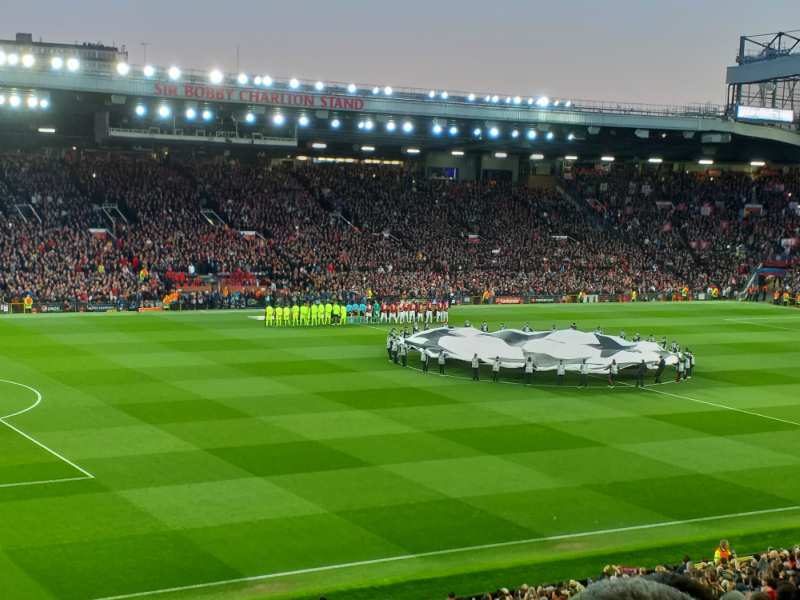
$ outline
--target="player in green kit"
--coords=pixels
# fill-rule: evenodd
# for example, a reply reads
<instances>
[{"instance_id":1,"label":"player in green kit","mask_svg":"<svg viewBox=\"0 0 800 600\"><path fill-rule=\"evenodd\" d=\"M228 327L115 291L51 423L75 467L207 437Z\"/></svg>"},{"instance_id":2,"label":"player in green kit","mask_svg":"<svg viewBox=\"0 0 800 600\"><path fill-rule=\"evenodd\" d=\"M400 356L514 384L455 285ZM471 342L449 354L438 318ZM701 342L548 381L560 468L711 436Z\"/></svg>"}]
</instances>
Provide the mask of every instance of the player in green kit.
<instances>
[{"instance_id":1,"label":"player in green kit","mask_svg":"<svg viewBox=\"0 0 800 600\"><path fill-rule=\"evenodd\" d=\"M345 304L341 304L340 306L339 304L339 325L343 325L347 323L347 309Z\"/></svg>"},{"instance_id":2,"label":"player in green kit","mask_svg":"<svg viewBox=\"0 0 800 600\"><path fill-rule=\"evenodd\" d=\"M324 306L324 310L323 323L329 325L331 324L333 310L333 306L330 301L327 301ZM320 309L323 310L323 308L321 305Z\"/></svg>"},{"instance_id":3,"label":"player in green kit","mask_svg":"<svg viewBox=\"0 0 800 600\"><path fill-rule=\"evenodd\" d=\"M274 310L274 326L279 326L281 325L282 317L282 307L279 305L277 305Z\"/></svg>"},{"instance_id":4,"label":"player in green kit","mask_svg":"<svg viewBox=\"0 0 800 600\"><path fill-rule=\"evenodd\" d=\"M372 322L375 323L379 322L381 307L380 303L376 300L375 300L373 304L372 315Z\"/></svg>"},{"instance_id":5,"label":"player in green kit","mask_svg":"<svg viewBox=\"0 0 800 600\"><path fill-rule=\"evenodd\" d=\"M274 324L274 308L268 303L265 308L265 327L272 327Z\"/></svg>"},{"instance_id":6,"label":"player in green kit","mask_svg":"<svg viewBox=\"0 0 800 600\"><path fill-rule=\"evenodd\" d=\"M311 319L310 324L313 326L317 326L319 323L319 307L315 302L311 304L310 311L310 317Z\"/></svg>"},{"instance_id":7,"label":"player in green kit","mask_svg":"<svg viewBox=\"0 0 800 600\"><path fill-rule=\"evenodd\" d=\"M309 316L310 308L308 303L304 302L300 307L300 324L303 326L309 326Z\"/></svg>"},{"instance_id":8,"label":"player in green kit","mask_svg":"<svg viewBox=\"0 0 800 600\"><path fill-rule=\"evenodd\" d=\"M300 308L295 301L291 308L291 322L292 326L299 326L300 322Z\"/></svg>"}]
</instances>

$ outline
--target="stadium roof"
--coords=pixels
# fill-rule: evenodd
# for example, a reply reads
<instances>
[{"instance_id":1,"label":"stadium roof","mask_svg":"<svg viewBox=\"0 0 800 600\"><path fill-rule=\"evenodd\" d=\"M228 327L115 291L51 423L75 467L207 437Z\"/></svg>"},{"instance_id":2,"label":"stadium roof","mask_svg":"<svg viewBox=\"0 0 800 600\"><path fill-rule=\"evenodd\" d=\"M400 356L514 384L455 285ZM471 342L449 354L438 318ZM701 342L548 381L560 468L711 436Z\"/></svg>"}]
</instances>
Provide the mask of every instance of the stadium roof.
<instances>
[{"instance_id":1,"label":"stadium roof","mask_svg":"<svg viewBox=\"0 0 800 600\"><path fill-rule=\"evenodd\" d=\"M81 60L68 51L43 56L26 54L26 43L3 42L0 46L0 127L8 134L47 130L71 139L115 140L159 144L201 143L298 152L319 150L360 153L365 145L385 155L403 155L408 149L425 151L502 152L521 155L541 154L554 159L572 155L594 161L607 154L624 161L656 157L673 162L705 158L746 163L754 159L782 162L800 162L800 135L795 130L737 121L725 115L723 107L714 105L670 106L598 102L546 97L406 88L273 77L269 75L183 69L176 66L133 65L105 60Z\"/></svg>"}]
</instances>

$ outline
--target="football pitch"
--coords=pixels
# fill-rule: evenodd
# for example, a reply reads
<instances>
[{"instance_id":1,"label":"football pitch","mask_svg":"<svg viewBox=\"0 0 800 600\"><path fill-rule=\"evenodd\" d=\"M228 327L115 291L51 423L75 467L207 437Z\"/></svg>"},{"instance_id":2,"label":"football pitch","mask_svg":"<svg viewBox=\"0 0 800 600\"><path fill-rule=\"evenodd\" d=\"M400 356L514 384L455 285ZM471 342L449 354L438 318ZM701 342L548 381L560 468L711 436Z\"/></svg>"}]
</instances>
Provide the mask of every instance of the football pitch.
<instances>
[{"instance_id":1,"label":"football pitch","mask_svg":"<svg viewBox=\"0 0 800 600\"><path fill-rule=\"evenodd\" d=\"M500 383L470 381L467 370L452 367L445 376L420 373L416 353L406 370L386 360L386 327L357 325L307 329L267 329L248 312L14 316L0 319L0 579L8 599L217 598L443 598L450 590L469 595L500 587L596 574L604 563L645 564L708 556L720 537L728 537L739 553L800 542L800 310L763 305L723 303L453 307L450 321L519 327L527 320L538 330L577 322L579 329L662 335L691 348L698 361L693 379L636 390L630 377L612 390L598 377L588 389L577 389L574 373L558 388L553 373L538 374L535 386L522 385L520 376L505 372Z\"/></svg>"}]
</instances>

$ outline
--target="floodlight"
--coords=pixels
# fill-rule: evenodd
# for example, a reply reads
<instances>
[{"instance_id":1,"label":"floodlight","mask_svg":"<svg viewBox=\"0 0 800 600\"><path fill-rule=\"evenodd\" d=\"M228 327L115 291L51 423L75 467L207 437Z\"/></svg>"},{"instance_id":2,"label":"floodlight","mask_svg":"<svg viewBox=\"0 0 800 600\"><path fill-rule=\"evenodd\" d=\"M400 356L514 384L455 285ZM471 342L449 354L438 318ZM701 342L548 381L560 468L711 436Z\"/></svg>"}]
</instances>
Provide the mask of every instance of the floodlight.
<instances>
[{"instance_id":1,"label":"floodlight","mask_svg":"<svg viewBox=\"0 0 800 600\"><path fill-rule=\"evenodd\" d=\"M21 103L21 98L17 95L14 95L10 96L8 101L10 106L13 108L15 108L19 107Z\"/></svg>"},{"instance_id":2,"label":"floodlight","mask_svg":"<svg viewBox=\"0 0 800 600\"><path fill-rule=\"evenodd\" d=\"M554 134L552 131L548 131L546 135L546 139L551 142L554 138Z\"/></svg>"},{"instance_id":3,"label":"floodlight","mask_svg":"<svg viewBox=\"0 0 800 600\"><path fill-rule=\"evenodd\" d=\"M435 123L432 128L432 132L436 135L440 135L441 134L443 130L442 126L438 123Z\"/></svg>"},{"instance_id":4,"label":"floodlight","mask_svg":"<svg viewBox=\"0 0 800 600\"><path fill-rule=\"evenodd\" d=\"M467 100L471 102L475 101L476 96L475 95L474 93L470 93L467 98Z\"/></svg>"},{"instance_id":5,"label":"floodlight","mask_svg":"<svg viewBox=\"0 0 800 600\"><path fill-rule=\"evenodd\" d=\"M27 107L30 109L34 109L38 107L39 102L37 97L35 96L29 96L26 101Z\"/></svg>"},{"instance_id":6,"label":"floodlight","mask_svg":"<svg viewBox=\"0 0 800 600\"><path fill-rule=\"evenodd\" d=\"M337 129L340 127L341 123L341 122L338 118L334 118L331 122L331 126L332 128Z\"/></svg>"},{"instance_id":7,"label":"floodlight","mask_svg":"<svg viewBox=\"0 0 800 600\"><path fill-rule=\"evenodd\" d=\"M148 78L153 77L155 74L155 68L151 65L145 65L143 68L143 75Z\"/></svg>"},{"instance_id":8,"label":"floodlight","mask_svg":"<svg viewBox=\"0 0 800 600\"><path fill-rule=\"evenodd\" d=\"M147 107L141 104L137 104L135 108L135 114L140 117L145 116L147 112Z\"/></svg>"},{"instance_id":9,"label":"floodlight","mask_svg":"<svg viewBox=\"0 0 800 600\"><path fill-rule=\"evenodd\" d=\"M50 63L52 69L57 71L63 68L64 63L63 59L59 56L55 56L51 58ZM0 64L2 64L2 61L0 61Z\"/></svg>"},{"instance_id":10,"label":"floodlight","mask_svg":"<svg viewBox=\"0 0 800 600\"><path fill-rule=\"evenodd\" d=\"M490 137L492 138L496 138L498 137L500 132L498 128L494 126L490 128L488 132Z\"/></svg>"},{"instance_id":11,"label":"floodlight","mask_svg":"<svg viewBox=\"0 0 800 600\"><path fill-rule=\"evenodd\" d=\"M440 95L441 99L445 100L449 98L449 95L447 91L442 91Z\"/></svg>"},{"instance_id":12,"label":"floodlight","mask_svg":"<svg viewBox=\"0 0 800 600\"><path fill-rule=\"evenodd\" d=\"M403 132L407 133L411 133L413 131L414 127L413 123L409 121L405 121L402 125Z\"/></svg>"},{"instance_id":13,"label":"floodlight","mask_svg":"<svg viewBox=\"0 0 800 600\"><path fill-rule=\"evenodd\" d=\"M247 112L245 116L245 119L246 123L251 124L255 123L256 118L254 114L251 112ZM272 122L276 122L274 117Z\"/></svg>"},{"instance_id":14,"label":"floodlight","mask_svg":"<svg viewBox=\"0 0 800 600\"><path fill-rule=\"evenodd\" d=\"M511 133L511 137L515 139L519 137L519 132L517 129L513 129Z\"/></svg>"},{"instance_id":15,"label":"floodlight","mask_svg":"<svg viewBox=\"0 0 800 600\"><path fill-rule=\"evenodd\" d=\"M187 120L194 120L196 117L196 111L195 109L190 107L191 108L187 108L185 112L185 116Z\"/></svg>"},{"instance_id":16,"label":"floodlight","mask_svg":"<svg viewBox=\"0 0 800 600\"><path fill-rule=\"evenodd\" d=\"M19 62L19 58L18 54L14 53L11 53L7 55L7 61L6 61L9 66L16 66Z\"/></svg>"},{"instance_id":17,"label":"floodlight","mask_svg":"<svg viewBox=\"0 0 800 600\"><path fill-rule=\"evenodd\" d=\"M448 131L451 136L453 136L457 135L459 131L457 126L455 125L451 125Z\"/></svg>"},{"instance_id":18,"label":"floodlight","mask_svg":"<svg viewBox=\"0 0 800 600\"><path fill-rule=\"evenodd\" d=\"M31 68L35 63L35 57L31 54L26 54L22 56L22 63L23 67L27 68Z\"/></svg>"},{"instance_id":19,"label":"floodlight","mask_svg":"<svg viewBox=\"0 0 800 600\"><path fill-rule=\"evenodd\" d=\"M309 117L307 115L303 114L298 119L298 123L301 127L305 127L309 125L310 121Z\"/></svg>"},{"instance_id":20,"label":"floodlight","mask_svg":"<svg viewBox=\"0 0 800 600\"><path fill-rule=\"evenodd\" d=\"M325 84L321 81L317 81L314 86L317 91L323 91L325 87Z\"/></svg>"},{"instance_id":21,"label":"floodlight","mask_svg":"<svg viewBox=\"0 0 800 600\"><path fill-rule=\"evenodd\" d=\"M393 90L391 86L385 86L384 89L384 93L386 96L390 96L393 94Z\"/></svg>"},{"instance_id":22,"label":"floodlight","mask_svg":"<svg viewBox=\"0 0 800 600\"><path fill-rule=\"evenodd\" d=\"M128 75L130 71L130 67L127 63L123 62L119 62L116 66L116 72L121 76L126 76Z\"/></svg>"},{"instance_id":23,"label":"floodlight","mask_svg":"<svg viewBox=\"0 0 800 600\"><path fill-rule=\"evenodd\" d=\"M172 81L179 79L181 75L181 70L176 66L171 66L168 70L168 75L169 79L174 80Z\"/></svg>"},{"instance_id":24,"label":"floodlight","mask_svg":"<svg viewBox=\"0 0 800 600\"><path fill-rule=\"evenodd\" d=\"M526 136L529 140L533 140L537 138L537 131L534 129L530 129L526 131Z\"/></svg>"},{"instance_id":25,"label":"floodlight","mask_svg":"<svg viewBox=\"0 0 800 600\"><path fill-rule=\"evenodd\" d=\"M67 68L70 72L76 72L80 67L80 62L78 58L74 57L69 57L66 62Z\"/></svg>"},{"instance_id":26,"label":"floodlight","mask_svg":"<svg viewBox=\"0 0 800 600\"><path fill-rule=\"evenodd\" d=\"M482 132L481 128L477 127L473 130L473 134L475 137L479 137L480 136Z\"/></svg>"},{"instance_id":27,"label":"floodlight","mask_svg":"<svg viewBox=\"0 0 800 600\"><path fill-rule=\"evenodd\" d=\"M435 90L430 90L428 94L428 97L432 99L435 98L436 94Z\"/></svg>"},{"instance_id":28,"label":"floodlight","mask_svg":"<svg viewBox=\"0 0 800 600\"><path fill-rule=\"evenodd\" d=\"M396 123L392 120L391 120L387 122L386 126L386 130L389 132L394 132L396 129Z\"/></svg>"},{"instance_id":29,"label":"floodlight","mask_svg":"<svg viewBox=\"0 0 800 600\"><path fill-rule=\"evenodd\" d=\"M171 112L169 106L165 105L161 105L158 109L158 113L159 117L163 118L167 118L170 116Z\"/></svg>"},{"instance_id":30,"label":"floodlight","mask_svg":"<svg viewBox=\"0 0 800 600\"><path fill-rule=\"evenodd\" d=\"M243 73L239 73L237 77L237 82L241 85L247 85L249 81L249 78L247 74Z\"/></svg>"},{"instance_id":31,"label":"floodlight","mask_svg":"<svg viewBox=\"0 0 800 600\"><path fill-rule=\"evenodd\" d=\"M273 115L272 120L273 124L277 126L282 126L285 122L285 116L281 113L277 113Z\"/></svg>"},{"instance_id":32,"label":"floodlight","mask_svg":"<svg viewBox=\"0 0 800 600\"><path fill-rule=\"evenodd\" d=\"M208 109L204 109L201 114L202 118L204 121L208 121L212 119L213 115L213 113Z\"/></svg>"},{"instance_id":33,"label":"floodlight","mask_svg":"<svg viewBox=\"0 0 800 600\"><path fill-rule=\"evenodd\" d=\"M273 79L268 75L264 75L262 78L262 84L266 87L270 87L273 83Z\"/></svg>"},{"instance_id":34,"label":"floodlight","mask_svg":"<svg viewBox=\"0 0 800 600\"><path fill-rule=\"evenodd\" d=\"M292 89L298 89L300 85L300 83L297 78L292 78L289 83L289 87Z\"/></svg>"}]
</instances>

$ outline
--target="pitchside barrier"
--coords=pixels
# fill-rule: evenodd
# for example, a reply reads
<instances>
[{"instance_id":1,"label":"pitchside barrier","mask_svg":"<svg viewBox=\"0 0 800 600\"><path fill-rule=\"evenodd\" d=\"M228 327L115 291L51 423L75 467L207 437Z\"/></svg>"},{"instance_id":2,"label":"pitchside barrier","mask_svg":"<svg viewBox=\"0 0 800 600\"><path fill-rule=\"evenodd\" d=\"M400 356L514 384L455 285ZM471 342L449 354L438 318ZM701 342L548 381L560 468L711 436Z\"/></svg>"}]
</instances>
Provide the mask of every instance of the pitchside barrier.
<instances>
[{"instance_id":1,"label":"pitchside barrier","mask_svg":"<svg viewBox=\"0 0 800 600\"><path fill-rule=\"evenodd\" d=\"M235 303L227 302L219 305L208 303L192 303L188 301L181 301L165 304L160 301L146 301L139 303L101 303L79 302L45 303L35 302L28 304L22 301L0 301L0 315L29 313L33 314L48 313L83 312L93 313L108 312L132 312L189 311L205 309L229 310L234 309L264 309L264 299L247 298ZM574 295L539 295L497 296L486 299L480 296L453 298L451 306L466 305L504 305L572 303L606 303L649 302L655 301L666 302L711 301L724 298L713 298L702 291L685 297L680 294L643 294L634 299L627 295L606 295L602 294ZM789 305L800 306L793 297ZM391 302L397 299L386 299Z\"/></svg>"}]
</instances>

